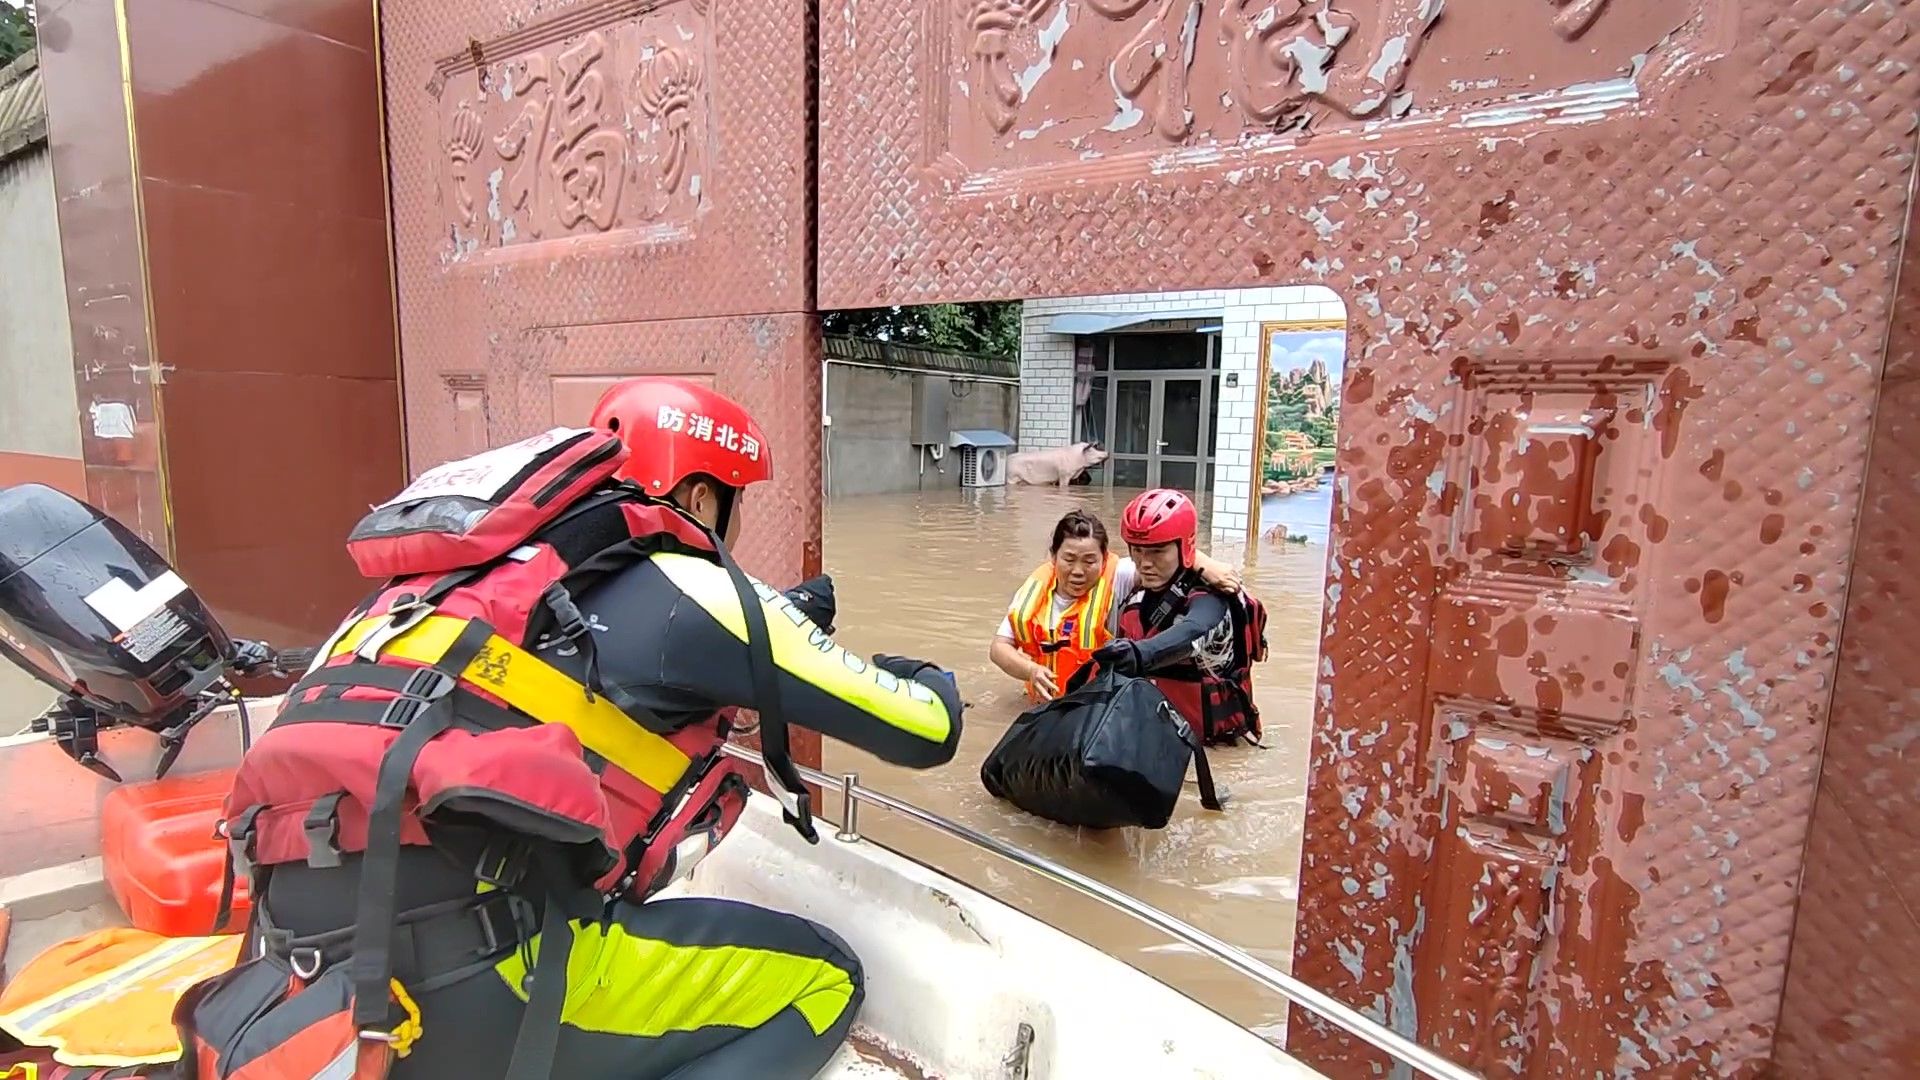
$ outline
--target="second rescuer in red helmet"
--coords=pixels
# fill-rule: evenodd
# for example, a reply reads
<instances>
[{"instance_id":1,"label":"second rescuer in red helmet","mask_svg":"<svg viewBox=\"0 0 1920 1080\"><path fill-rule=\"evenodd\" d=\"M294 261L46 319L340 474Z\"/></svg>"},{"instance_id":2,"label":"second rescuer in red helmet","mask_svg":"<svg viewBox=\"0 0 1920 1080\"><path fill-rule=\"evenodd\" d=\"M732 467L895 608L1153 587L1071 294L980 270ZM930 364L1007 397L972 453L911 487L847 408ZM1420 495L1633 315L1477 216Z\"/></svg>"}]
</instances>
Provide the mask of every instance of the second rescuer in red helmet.
<instances>
[{"instance_id":1,"label":"second rescuer in red helmet","mask_svg":"<svg viewBox=\"0 0 1920 1080\"><path fill-rule=\"evenodd\" d=\"M1265 657L1265 608L1242 589L1216 590L1197 572L1198 512L1192 501L1183 492L1156 488L1132 499L1121 516L1121 532L1136 565L1139 587L1120 612L1120 636L1095 652L1093 660L1127 675L1151 674L1160 689L1210 745L1243 739L1257 743L1262 728L1250 685L1252 665Z\"/></svg>"},{"instance_id":2,"label":"second rescuer in red helmet","mask_svg":"<svg viewBox=\"0 0 1920 1080\"><path fill-rule=\"evenodd\" d=\"M719 841L747 806L747 782L723 747L739 707L756 710L772 788L796 828L814 837L802 786L786 754L786 724L800 724L901 765L923 769L949 762L960 738L962 705L952 676L928 663L893 656L861 660L830 641L830 582L783 594L745 576L726 549L750 516L742 492L772 475L773 453L759 424L732 398L686 380L637 377L609 390L586 429L559 429L430 471L362 521L348 545L363 570L388 582L347 619L242 763L227 808L227 837L252 865L255 912L273 927L254 973L197 996L185 1027L190 1055L225 1066L241 1058L303 1075L369 1032L407 1048L392 1064L392 1080L810 1077L824 1067L846 1037L865 995L860 961L832 930L796 916L711 898L653 899ZM231 1015L255 1016L244 1046L231 1042ZM286 999L289 964L309 989ZM403 1009L427 1018L412 1031Z\"/></svg>"}]
</instances>

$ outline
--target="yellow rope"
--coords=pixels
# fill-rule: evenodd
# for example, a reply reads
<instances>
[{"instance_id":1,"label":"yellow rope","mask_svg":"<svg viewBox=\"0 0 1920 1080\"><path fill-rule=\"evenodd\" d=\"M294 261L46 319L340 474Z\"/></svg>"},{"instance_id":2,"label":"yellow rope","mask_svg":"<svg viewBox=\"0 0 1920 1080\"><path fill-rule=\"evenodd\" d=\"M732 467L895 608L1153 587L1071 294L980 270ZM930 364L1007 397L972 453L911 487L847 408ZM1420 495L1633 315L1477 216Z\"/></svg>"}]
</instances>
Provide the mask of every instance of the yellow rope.
<instances>
[{"instance_id":1,"label":"yellow rope","mask_svg":"<svg viewBox=\"0 0 1920 1080\"><path fill-rule=\"evenodd\" d=\"M391 1033L391 1045L397 1057L404 1058L409 1055L413 1045L423 1033L421 1010L398 979L390 979L390 985L395 999L407 1014L407 1019L395 1027ZM24 1080L36 1080L33 1076ZM8 1080L4 1076L0 1080Z\"/></svg>"},{"instance_id":2,"label":"yellow rope","mask_svg":"<svg viewBox=\"0 0 1920 1080\"><path fill-rule=\"evenodd\" d=\"M11 1067L4 1073L0 1073L0 1080L39 1080L39 1066L35 1063L22 1063Z\"/></svg>"}]
</instances>

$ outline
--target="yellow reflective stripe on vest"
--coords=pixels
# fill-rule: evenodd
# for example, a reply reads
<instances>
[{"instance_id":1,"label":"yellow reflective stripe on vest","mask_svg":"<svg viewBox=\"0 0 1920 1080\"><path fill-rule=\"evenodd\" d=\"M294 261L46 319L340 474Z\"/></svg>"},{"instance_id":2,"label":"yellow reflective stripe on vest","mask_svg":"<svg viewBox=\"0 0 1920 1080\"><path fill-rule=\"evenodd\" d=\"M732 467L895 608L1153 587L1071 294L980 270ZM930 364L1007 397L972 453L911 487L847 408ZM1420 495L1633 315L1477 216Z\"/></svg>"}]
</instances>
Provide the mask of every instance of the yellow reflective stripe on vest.
<instances>
[{"instance_id":1,"label":"yellow reflective stripe on vest","mask_svg":"<svg viewBox=\"0 0 1920 1080\"><path fill-rule=\"evenodd\" d=\"M630 934L622 925L572 922L574 941L568 960L567 995L561 1022L582 1030L627 1037L653 1037L714 1027L756 1029L789 1006L801 1013L816 1036L826 1031L846 1012L853 991L852 974L824 959L741 945L684 945ZM497 963L495 970L515 996L527 1000L523 985L530 963L517 952ZM532 963L538 963L539 938L528 945Z\"/></svg>"},{"instance_id":2,"label":"yellow reflective stripe on vest","mask_svg":"<svg viewBox=\"0 0 1920 1080\"><path fill-rule=\"evenodd\" d=\"M1035 630L1046 621L1039 616L1050 608L1053 594L1054 565L1048 561L1033 572L1016 596L1010 612L1010 622L1014 631L1016 643L1031 652L1035 652L1042 643L1050 643L1051 639L1039 636Z\"/></svg>"},{"instance_id":3,"label":"yellow reflective stripe on vest","mask_svg":"<svg viewBox=\"0 0 1920 1080\"><path fill-rule=\"evenodd\" d=\"M887 725L936 745L945 743L953 724L939 696L916 681L896 678L834 644L781 594L754 580L753 585L764 610L772 657L778 668ZM650 560L681 593L696 603L736 640L747 641L745 617L733 581L725 569L705 558L662 552Z\"/></svg>"},{"instance_id":4,"label":"yellow reflective stripe on vest","mask_svg":"<svg viewBox=\"0 0 1920 1080\"><path fill-rule=\"evenodd\" d=\"M1104 563L1101 575L1082 602L1081 618L1078 629L1079 647L1090 652L1106 643L1108 637L1107 628L1113 602L1113 594L1119 558L1109 553Z\"/></svg>"},{"instance_id":5,"label":"yellow reflective stripe on vest","mask_svg":"<svg viewBox=\"0 0 1920 1080\"><path fill-rule=\"evenodd\" d=\"M689 766L690 758L666 739L640 725L601 695L589 701L583 684L498 635L492 635L461 674L461 679L488 691L513 708L541 722L562 724L572 730L583 746L660 793L670 790ZM467 620L434 614L386 644L380 654L430 665L437 662L466 628ZM334 655L351 652L374 629L388 620L380 615L357 624L335 646Z\"/></svg>"},{"instance_id":6,"label":"yellow reflective stripe on vest","mask_svg":"<svg viewBox=\"0 0 1920 1080\"><path fill-rule=\"evenodd\" d=\"M0 1000L0 1029L24 1045L54 1048L56 1061L69 1066L116 1068L171 1061L182 1053L171 1011L186 988L232 968L239 958L242 935L172 938L128 928L112 928L88 934L53 947L19 971Z\"/></svg>"}]
</instances>

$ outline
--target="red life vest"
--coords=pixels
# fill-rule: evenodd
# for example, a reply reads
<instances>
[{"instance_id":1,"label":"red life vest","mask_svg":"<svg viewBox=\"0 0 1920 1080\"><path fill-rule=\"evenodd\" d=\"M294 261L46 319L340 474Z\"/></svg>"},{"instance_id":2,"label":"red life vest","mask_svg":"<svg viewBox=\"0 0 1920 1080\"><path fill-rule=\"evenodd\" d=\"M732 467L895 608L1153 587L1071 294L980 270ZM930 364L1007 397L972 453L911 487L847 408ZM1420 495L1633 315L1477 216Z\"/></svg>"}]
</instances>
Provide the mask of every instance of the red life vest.
<instances>
[{"instance_id":1,"label":"red life vest","mask_svg":"<svg viewBox=\"0 0 1920 1080\"><path fill-rule=\"evenodd\" d=\"M1242 589L1236 596L1226 597L1231 623L1229 631L1232 657L1223 670L1208 670L1195 661L1186 661L1153 675L1154 683L1202 737L1204 745L1221 745L1243 740L1258 746L1263 728L1252 690L1252 665L1267 658L1266 614L1262 603ZM1154 611L1142 611L1148 593L1138 590L1121 611L1121 636L1140 641L1172 625L1185 613L1195 595L1207 588L1189 571L1158 595Z\"/></svg>"},{"instance_id":2,"label":"red life vest","mask_svg":"<svg viewBox=\"0 0 1920 1080\"><path fill-rule=\"evenodd\" d=\"M604 431L558 430L430 471L355 527L348 548L363 572L390 579L342 625L288 695L280 715L244 756L226 804L223 828L238 861L269 871L276 864L338 865L342 852L364 852L359 910L352 940L352 1028L380 1030L389 1016L390 940L396 920L392 897L400 845L434 845L471 862L480 881L510 891L536 888L548 897L548 919L595 916L607 899L642 899L672 878L677 864L704 855L734 824L750 792L735 760L721 753L733 710L676 728L597 682L592 630L571 599L590 583L665 550L693 554L725 564L748 606L753 588L707 530L672 506L611 479L627 451ZM586 678L578 680L542 657L582 653ZM756 601L746 615L754 645L767 647ZM564 949L542 949L538 984L553 961L564 972ZM764 709L761 738L784 759L784 727L771 742ZM257 870L252 896L267 895ZM529 1022L554 999L530 1007Z\"/></svg>"}]
</instances>

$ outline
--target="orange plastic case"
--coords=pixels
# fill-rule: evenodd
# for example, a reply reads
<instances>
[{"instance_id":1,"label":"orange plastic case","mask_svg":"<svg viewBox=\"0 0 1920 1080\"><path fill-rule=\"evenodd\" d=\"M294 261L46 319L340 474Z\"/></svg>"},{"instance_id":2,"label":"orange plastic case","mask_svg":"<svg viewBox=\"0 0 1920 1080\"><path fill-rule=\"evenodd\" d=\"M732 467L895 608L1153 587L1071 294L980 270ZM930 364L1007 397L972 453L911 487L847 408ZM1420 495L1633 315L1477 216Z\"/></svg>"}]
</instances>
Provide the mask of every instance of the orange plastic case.
<instances>
[{"instance_id":1,"label":"orange plastic case","mask_svg":"<svg viewBox=\"0 0 1920 1080\"><path fill-rule=\"evenodd\" d=\"M103 802L102 815L104 876L116 900L134 927L165 936L196 936L212 933L221 889L226 853L225 842L214 835L224 800L234 778L233 769L199 775L125 784L112 790ZM244 927L249 909L247 882L243 876L237 881L228 932Z\"/></svg>"}]
</instances>

